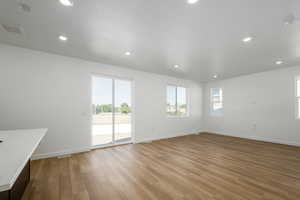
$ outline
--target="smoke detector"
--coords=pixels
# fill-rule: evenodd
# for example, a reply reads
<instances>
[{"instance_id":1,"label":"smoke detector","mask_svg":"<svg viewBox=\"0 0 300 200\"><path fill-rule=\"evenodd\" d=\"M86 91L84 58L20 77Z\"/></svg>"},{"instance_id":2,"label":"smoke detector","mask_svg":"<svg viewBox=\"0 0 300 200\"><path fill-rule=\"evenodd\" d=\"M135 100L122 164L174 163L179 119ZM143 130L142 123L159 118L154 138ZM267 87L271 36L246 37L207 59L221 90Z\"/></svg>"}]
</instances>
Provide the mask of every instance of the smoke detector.
<instances>
[{"instance_id":1,"label":"smoke detector","mask_svg":"<svg viewBox=\"0 0 300 200\"><path fill-rule=\"evenodd\" d=\"M1 24L1 25L3 28L5 30L10 33L18 34L22 34L23 32L23 28L20 26L19 25L15 26L5 24Z\"/></svg>"}]
</instances>

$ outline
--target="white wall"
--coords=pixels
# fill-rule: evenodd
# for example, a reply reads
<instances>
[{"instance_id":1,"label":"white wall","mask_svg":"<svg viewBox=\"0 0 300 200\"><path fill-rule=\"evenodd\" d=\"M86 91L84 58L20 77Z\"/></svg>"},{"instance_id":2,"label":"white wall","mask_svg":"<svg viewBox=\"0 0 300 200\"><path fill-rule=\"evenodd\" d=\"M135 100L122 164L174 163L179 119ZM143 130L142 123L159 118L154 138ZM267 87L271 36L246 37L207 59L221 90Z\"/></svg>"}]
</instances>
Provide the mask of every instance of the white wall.
<instances>
[{"instance_id":1,"label":"white wall","mask_svg":"<svg viewBox=\"0 0 300 200\"><path fill-rule=\"evenodd\" d=\"M296 145L300 145L300 120L296 120L295 85L295 77L300 75L300 67L294 67L281 70L277 70L261 73L234 78L222 81L210 82L205 85L204 98L204 118L205 130L211 132L240 137L256 139L266 141ZM209 111L210 87L222 87L224 94L224 113L223 117L211 117Z\"/></svg>"},{"instance_id":2,"label":"white wall","mask_svg":"<svg viewBox=\"0 0 300 200\"><path fill-rule=\"evenodd\" d=\"M37 155L42 156L59 154L62 152L83 151L90 148L91 140L91 119L90 115L91 107L91 73L97 73L133 79L135 87L134 101L135 101L135 138L137 142L147 140L172 137L186 134L198 132L202 130L202 89L200 84L190 81L112 66L61 56L0 44L0 130L13 129L49 128L49 131L36 153ZM184 85L189 88L191 96L191 117L176 119L167 118L165 113L166 95L166 86L168 83Z\"/></svg>"}]
</instances>

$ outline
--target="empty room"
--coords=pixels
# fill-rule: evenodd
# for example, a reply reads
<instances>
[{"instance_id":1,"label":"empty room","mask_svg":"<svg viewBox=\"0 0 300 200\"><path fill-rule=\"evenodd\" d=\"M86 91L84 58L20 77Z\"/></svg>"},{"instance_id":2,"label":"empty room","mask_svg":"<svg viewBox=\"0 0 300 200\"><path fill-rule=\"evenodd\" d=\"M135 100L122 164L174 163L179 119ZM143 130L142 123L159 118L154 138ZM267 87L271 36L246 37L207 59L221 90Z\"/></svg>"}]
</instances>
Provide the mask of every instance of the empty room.
<instances>
[{"instance_id":1,"label":"empty room","mask_svg":"<svg viewBox=\"0 0 300 200\"><path fill-rule=\"evenodd\" d=\"M70 0L0 0L0 200L300 200L300 1L296 0Z\"/></svg>"}]
</instances>

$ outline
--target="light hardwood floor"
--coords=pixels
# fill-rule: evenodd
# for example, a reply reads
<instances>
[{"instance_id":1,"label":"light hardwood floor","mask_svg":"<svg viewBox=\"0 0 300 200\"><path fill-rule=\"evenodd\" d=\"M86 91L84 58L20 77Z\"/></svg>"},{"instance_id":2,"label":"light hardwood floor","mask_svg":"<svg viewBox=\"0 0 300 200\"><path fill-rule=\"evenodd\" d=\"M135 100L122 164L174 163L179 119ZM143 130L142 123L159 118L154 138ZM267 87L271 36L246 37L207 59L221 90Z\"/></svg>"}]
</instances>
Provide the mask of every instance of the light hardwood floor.
<instances>
[{"instance_id":1,"label":"light hardwood floor","mask_svg":"<svg viewBox=\"0 0 300 200\"><path fill-rule=\"evenodd\" d=\"M300 148L288 146L254 141L205 133L205 134L180 137L158 141L148 144L142 144L128 145L96 150L86 153L76 154L69 158L57 159L45 159L32 162L32 180L24 196L23 200L120 200L148 200L152 199L167 200L193 199L200 200L300 200Z\"/></svg>"}]
</instances>

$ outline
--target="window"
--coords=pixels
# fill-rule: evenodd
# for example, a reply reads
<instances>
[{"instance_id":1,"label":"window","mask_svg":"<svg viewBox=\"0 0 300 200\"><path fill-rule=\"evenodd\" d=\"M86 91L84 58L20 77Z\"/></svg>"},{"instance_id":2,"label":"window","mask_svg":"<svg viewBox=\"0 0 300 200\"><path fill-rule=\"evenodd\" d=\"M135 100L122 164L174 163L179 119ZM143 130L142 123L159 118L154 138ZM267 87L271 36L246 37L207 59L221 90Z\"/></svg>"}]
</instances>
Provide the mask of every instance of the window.
<instances>
[{"instance_id":1,"label":"window","mask_svg":"<svg viewBox=\"0 0 300 200\"><path fill-rule=\"evenodd\" d=\"M222 115L223 113L223 92L222 88L211 88L211 114L214 115Z\"/></svg>"},{"instance_id":2,"label":"window","mask_svg":"<svg viewBox=\"0 0 300 200\"><path fill-rule=\"evenodd\" d=\"M300 78L299 76L296 80L296 110L297 108L296 115L297 119L300 119Z\"/></svg>"},{"instance_id":3,"label":"window","mask_svg":"<svg viewBox=\"0 0 300 200\"><path fill-rule=\"evenodd\" d=\"M183 87L171 86L167 86L167 106L166 111L168 116L187 116L188 111L187 108L187 89Z\"/></svg>"}]
</instances>

